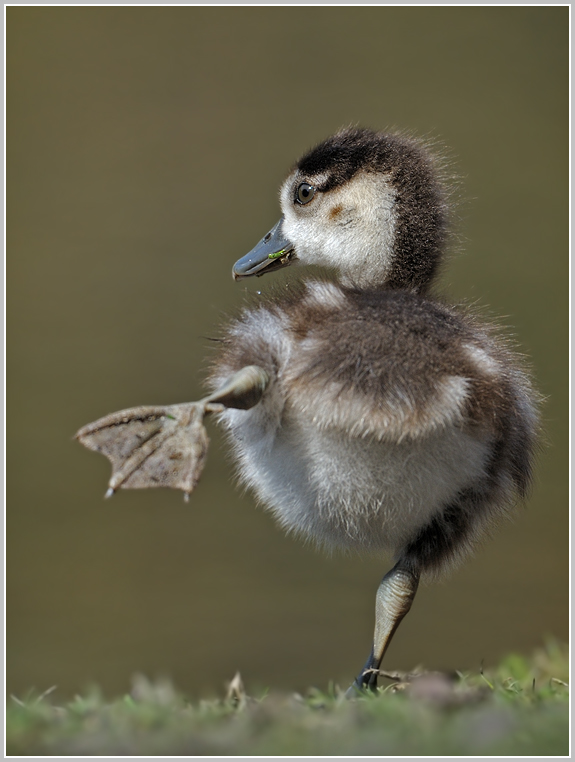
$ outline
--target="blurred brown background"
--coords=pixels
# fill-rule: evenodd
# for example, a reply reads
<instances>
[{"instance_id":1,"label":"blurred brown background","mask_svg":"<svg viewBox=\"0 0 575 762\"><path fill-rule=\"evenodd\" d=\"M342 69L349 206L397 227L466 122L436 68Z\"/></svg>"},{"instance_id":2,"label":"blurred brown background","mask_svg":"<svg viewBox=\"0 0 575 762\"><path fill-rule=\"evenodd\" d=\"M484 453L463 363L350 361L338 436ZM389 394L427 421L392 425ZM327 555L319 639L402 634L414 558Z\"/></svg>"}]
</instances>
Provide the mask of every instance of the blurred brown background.
<instances>
[{"instance_id":1,"label":"blurred brown background","mask_svg":"<svg viewBox=\"0 0 575 762\"><path fill-rule=\"evenodd\" d=\"M125 491L104 503L109 464L70 439L78 427L111 411L135 405L182 402L198 398L217 325L241 306L246 289L266 290L295 272L234 285L230 268L278 219L277 188L294 159L316 142L351 122L380 129L396 127L440 138L452 151L463 182L462 251L446 268L442 283L455 300L472 300L510 326L534 366L538 386L548 399L543 410L547 441L532 501L469 562L443 584L422 589L387 654L387 668L477 668L509 651L527 652L548 636L568 637L567 389L568 335L568 11L566 7L274 7L11 7L7 9L8 203L8 692L58 685L65 697L95 681L110 695L128 690L131 674L168 675L191 696L214 695L238 668L251 691L264 686L297 690L351 680L367 656L372 630L374 593L389 561L322 555L278 531L271 518L235 489L221 438L213 426L210 460L198 490L187 505L179 493Z\"/></svg>"}]
</instances>

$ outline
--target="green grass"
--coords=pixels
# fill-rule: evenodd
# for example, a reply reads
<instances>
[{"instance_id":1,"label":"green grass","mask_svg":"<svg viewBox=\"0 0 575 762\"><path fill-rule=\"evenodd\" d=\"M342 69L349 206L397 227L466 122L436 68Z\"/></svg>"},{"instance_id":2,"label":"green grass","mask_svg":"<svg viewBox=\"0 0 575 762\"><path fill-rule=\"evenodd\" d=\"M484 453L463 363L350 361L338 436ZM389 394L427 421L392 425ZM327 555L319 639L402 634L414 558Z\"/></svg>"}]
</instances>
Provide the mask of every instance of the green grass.
<instances>
[{"instance_id":1,"label":"green grass","mask_svg":"<svg viewBox=\"0 0 575 762\"><path fill-rule=\"evenodd\" d=\"M110 702L95 689L62 706L53 700L54 692L40 696L12 697L7 708L6 731L7 755L250 755L371 755L380 756L441 755L491 755L548 756L569 755L568 648L552 642L528 659L511 654L497 667L480 673L450 676L424 672L419 678L396 676L375 694L347 700L336 686L324 693L311 688L306 696L273 694L249 697L237 675L225 696L219 700L191 703L168 682L151 682L141 676L134 677L131 693Z\"/></svg>"}]
</instances>

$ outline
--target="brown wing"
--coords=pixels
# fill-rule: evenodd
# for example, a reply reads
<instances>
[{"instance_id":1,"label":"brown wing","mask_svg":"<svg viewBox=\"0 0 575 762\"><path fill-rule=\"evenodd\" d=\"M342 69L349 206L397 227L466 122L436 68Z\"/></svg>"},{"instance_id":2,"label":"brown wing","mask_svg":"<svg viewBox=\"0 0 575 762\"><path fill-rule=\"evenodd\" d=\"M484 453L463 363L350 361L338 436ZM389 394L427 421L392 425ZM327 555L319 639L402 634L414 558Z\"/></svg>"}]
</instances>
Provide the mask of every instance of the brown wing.
<instances>
[{"instance_id":1,"label":"brown wing","mask_svg":"<svg viewBox=\"0 0 575 762\"><path fill-rule=\"evenodd\" d=\"M89 449L100 452L111 461L112 471L107 496L111 496L118 488L170 487L184 491L186 499L197 484L206 462L209 440L203 422L206 406L198 402L162 407L138 407L117 412L104 417L80 429L74 437Z\"/></svg>"}]
</instances>

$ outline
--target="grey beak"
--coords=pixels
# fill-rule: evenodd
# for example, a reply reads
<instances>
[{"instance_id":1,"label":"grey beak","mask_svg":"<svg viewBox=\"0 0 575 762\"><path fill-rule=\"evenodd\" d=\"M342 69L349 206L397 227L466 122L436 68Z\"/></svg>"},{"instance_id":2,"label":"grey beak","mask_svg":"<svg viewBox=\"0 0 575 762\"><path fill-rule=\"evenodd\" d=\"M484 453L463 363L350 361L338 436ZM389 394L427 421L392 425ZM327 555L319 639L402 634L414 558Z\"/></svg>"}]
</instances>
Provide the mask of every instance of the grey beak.
<instances>
[{"instance_id":1,"label":"grey beak","mask_svg":"<svg viewBox=\"0 0 575 762\"><path fill-rule=\"evenodd\" d=\"M294 257L294 245L283 235L282 228L284 217L282 216L278 222L269 232L250 252L235 263L232 270L233 278L237 280L255 275L262 275L267 272L289 265Z\"/></svg>"}]
</instances>

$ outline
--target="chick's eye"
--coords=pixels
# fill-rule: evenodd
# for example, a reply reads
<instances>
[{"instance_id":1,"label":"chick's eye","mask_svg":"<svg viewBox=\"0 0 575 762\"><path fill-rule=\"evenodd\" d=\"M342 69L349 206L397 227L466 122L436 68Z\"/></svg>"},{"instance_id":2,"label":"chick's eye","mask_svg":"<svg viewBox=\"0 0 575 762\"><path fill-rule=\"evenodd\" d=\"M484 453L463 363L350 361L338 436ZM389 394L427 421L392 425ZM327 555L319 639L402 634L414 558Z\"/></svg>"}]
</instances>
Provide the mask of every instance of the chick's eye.
<instances>
[{"instance_id":1,"label":"chick's eye","mask_svg":"<svg viewBox=\"0 0 575 762\"><path fill-rule=\"evenodd\" d=\"M300 204L307 204L314 196L315 192L315 188L309 184L304 182L299 185L296 192L296 201Z\"/></svg>"}]
</instances>

